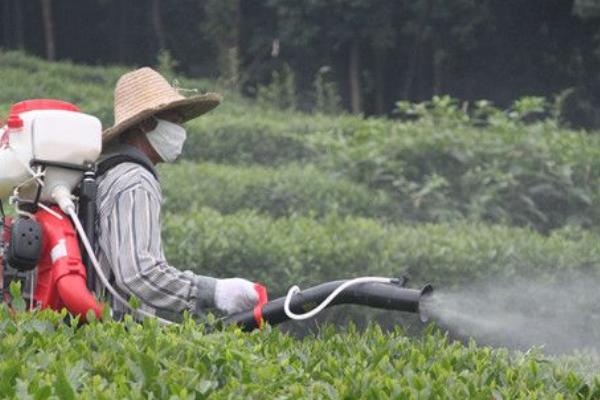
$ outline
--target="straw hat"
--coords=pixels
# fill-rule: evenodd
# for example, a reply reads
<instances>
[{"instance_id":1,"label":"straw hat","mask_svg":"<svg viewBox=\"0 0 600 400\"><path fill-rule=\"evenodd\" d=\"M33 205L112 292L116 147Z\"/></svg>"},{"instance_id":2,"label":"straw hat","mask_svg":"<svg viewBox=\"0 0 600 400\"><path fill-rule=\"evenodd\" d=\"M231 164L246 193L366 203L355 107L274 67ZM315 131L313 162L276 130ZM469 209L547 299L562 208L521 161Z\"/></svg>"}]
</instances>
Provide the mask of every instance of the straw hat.
<instances>
[{"instance_id":1,"label":"straw hat","mask_svg":"<svg viewBox=\"0 0 600 400\"><path fill-rule=\"evenodd\" d=\"M182 117L184 122L195 118L215 108L220 102L221 96L215 93L210 93L188 97L183 96L173 87L159 73L148 67L144 67L125 74L120 77L116 85L114 97L114 110L115 120L114 125L104 131L102 137L104 143L110 141L129 128L149 117L163 111L176 110Z\"/></svg>"}]
</instances>

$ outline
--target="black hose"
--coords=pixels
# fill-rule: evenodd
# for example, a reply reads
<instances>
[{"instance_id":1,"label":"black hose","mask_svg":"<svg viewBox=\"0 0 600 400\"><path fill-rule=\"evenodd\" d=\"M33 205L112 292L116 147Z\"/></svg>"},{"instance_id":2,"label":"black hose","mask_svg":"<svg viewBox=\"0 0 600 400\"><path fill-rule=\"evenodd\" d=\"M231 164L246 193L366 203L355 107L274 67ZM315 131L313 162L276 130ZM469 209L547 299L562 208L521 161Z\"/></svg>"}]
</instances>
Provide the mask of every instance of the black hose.
<instances>
[{"instance_id":1,"label":"black hose","mask_svg":"<svg viewBox=\"0 0 600 400\"><path fill-rule=\"evenodd\" d=\"M96 174L92 168L84 173L84 177L80 186L79 218L82 222L85 232L92 247L94 247L96 242L95 227L96 210L97 184L94 175ZM87 286L90 291L95 291L96 274L92 264L91 258L87 252L83 252L82 257L82 261L86 268ZM80 244L82 248L84 247Z\"/></svg>"},{"instance_id":2,"label":"black hose","mask_svg":"<svg viewBox=\"0 0 600 400\"><path fill-rule=\"evenodd\" d=\"M394 310L415 313L420 313L420 304L422 299L429 296L433 290L432 285L426 285L422 290L408 289L403 287L402 283L380 283L371 282L352 285L344 290L330 303L328 307L341 304L349 304L362 305L382 309ZM290 304L290 310L295 313L305 313L316 307L324 300L338 287L346 281L341 280L326 283L304 290L293 295ZM262 317L265 322L274 325L284 322L290 319L286 314L284 310L285 297L281 297L265 304L262 308ZM246 331L250 331L259 327L259 322L254 310L250 310L229 316L224 319L224 324L236 324Z\"/></svg>"}]
</instances>

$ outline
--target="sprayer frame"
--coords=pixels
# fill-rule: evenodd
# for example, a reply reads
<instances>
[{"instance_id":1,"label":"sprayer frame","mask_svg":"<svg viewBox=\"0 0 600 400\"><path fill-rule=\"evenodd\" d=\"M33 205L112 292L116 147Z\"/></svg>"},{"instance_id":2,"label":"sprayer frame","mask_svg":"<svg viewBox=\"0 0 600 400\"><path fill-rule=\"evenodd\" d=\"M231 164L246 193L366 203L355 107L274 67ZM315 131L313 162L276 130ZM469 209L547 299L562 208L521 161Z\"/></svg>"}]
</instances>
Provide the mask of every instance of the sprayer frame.
<instances>
[{"instance_id":1,"label":"sprayer frame","mask_svg":"<svg viewBox=\"0 0 600 400\"><path fill-rule=\"evenodd\" d=\"M44 168L49 167L55 167L83 172L83 177L79 185L78 202L78 214L90 243L93 248L95 248L96 242L95 228L97 185L96 178L96 163L87 161L83 165L45 160L34 158L30 162L30 167L41 166ZM86 270L87 278L87 286L90 291L95 292L96 273L93 267L91 259L86 250L82 255L82 259ZM40 186L38 190L37 200L39 200L39 193L42 191ZM80 238L79 240L80 248L83 248Z\"/></svg>"}]
</instances>

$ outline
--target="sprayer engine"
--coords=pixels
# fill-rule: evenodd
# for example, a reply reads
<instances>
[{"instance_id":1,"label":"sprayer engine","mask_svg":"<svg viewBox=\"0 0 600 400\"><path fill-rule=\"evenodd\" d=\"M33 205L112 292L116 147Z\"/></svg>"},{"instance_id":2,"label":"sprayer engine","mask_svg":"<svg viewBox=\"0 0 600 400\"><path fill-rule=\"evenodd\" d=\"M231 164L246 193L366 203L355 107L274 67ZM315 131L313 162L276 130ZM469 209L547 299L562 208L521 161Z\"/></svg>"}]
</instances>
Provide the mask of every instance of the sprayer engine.
<instances>
[{"instance_id":1,"label":"sprayer engine","mask_svg":"<svg viewBox=\"0 0 600 400\"><path fill-rule=\"evenodd\" d=\"M8 199L19 215L13 219L5 216L3 210L0 216L0 272L3 282L0 288L6 288L9 280L21 279L25 273L30 283L29 288L30 305L59 310L64 307L74 314L84 317L90 309L100 316L102 309L88 289L86 281L86 269L82 260L77 233L65 209L74 210L73 191L77 188L81 189L83 176L92 170L102 148L102 131L100 121L95 117L83 113L75 106L64 101L45 99L21 101L12 106L5 126L0 129L0 201Z\"/></svg>"}]
</instances>

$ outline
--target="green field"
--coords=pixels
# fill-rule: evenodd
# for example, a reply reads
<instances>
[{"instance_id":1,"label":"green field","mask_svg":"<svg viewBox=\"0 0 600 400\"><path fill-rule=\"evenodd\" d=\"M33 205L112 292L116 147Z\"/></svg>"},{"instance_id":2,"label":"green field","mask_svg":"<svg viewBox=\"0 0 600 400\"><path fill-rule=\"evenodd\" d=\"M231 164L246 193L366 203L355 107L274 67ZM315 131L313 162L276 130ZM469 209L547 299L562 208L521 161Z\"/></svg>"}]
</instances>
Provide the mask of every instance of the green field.
<instances>
[{"instance_id":1,"label":"green field","mask_svg":"<svg viewBox=\"0 0 600 400\"><path fill-rule=\"evenodd\" d=\"M291 284L312 285L331 279L366 275L409 276L415 286L430 282L442 289L497 278L508 280L536 276L550 281L564 272L600 273L600 135L563 129L552 119L525 123L526 110L509 114L480 104L478 113L466 117L459 105L442 97L412 110L422 117L414 121L291 113L256 104L222 89L218 82L179 78L182 87L225 93L222 107L190 123L184 160L159 167L164 196L163 238L168 259L175 265L218 277L241 276L266 283L272 296L282 295ZM61 317L51 313L9 315L4 308L0 313L0 398L243 398L507 398L600 398L600 380L580 368L582 361L550 358L538 350L522 353L453 341L432 326L414 337L412 323L394 314L386 319L404 326L383 330L375 324L364 329L318 325L316 332L299 339L276 328L250 334L187 322L182 326L161 328L152 323L95 323L76 329L60 322ZM112 88L125 67L98 68L59 63L51 64L16 52L0 52L0 117L5 116L11 103L28 98L49 97L75 102L83 111L99 116L107 128L112 122ZM329 315L320 321L346 322L361 313L352 308L347 315ZM366 313L360 324L382 319Z\"/></svg>"}]
</instances>

